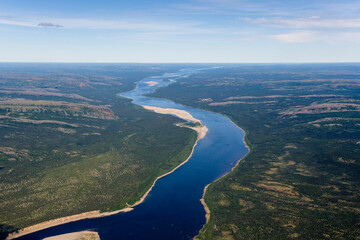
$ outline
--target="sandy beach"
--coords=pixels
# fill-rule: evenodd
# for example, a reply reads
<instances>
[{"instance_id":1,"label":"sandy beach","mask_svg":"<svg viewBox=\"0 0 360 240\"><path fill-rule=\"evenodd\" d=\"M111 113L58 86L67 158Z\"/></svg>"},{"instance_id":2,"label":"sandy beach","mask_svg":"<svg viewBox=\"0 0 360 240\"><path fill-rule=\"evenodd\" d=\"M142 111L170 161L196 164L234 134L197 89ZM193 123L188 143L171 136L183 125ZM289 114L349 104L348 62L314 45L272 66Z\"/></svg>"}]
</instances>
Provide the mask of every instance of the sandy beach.
<instances>
[{"instance_id":1,"label":"sandy beach","mask_svg":"<svg viewBox=\"0 0 360 240\"><path fill-rule=\"evenodd\" d=\"M83 231L81 232L77 232L65 234L55 236L46 238L42 240L100 240L100 238L97 232L89 231Z\"/></svg>"},{"instance_id":2,"label":"sandy beach","mask_svg":"<svg viewBox=\"0 0 360 240\"><path fill-rule=\"evenodd\" d=\"M169 114L174 115L178 117L187 121L191 121L196 123L200 123L200 126L193 127L185 125L179 125L177 126L190 128L198 132L198 139L200 139L204 138L208 130L207 127L202 124L201 121L195 118L189 113L183 110L168 108L164 108L149 106L143 105L144 108L148 110L151 110L157 113L162 114Z\"/></svg>"},{"instance_id":3,"label":"sandy beach","mask_svg":"<svg viewBox=\"0 0 360 240\"><path fill-rule=\"evenodd\" d=\"M148 82L144 82L149 86L154 86L158 84L158 82L152 81L146 81Z\"/></svg>"},{"instance_id":4,"label":"sandy beach","mask_svg":"<svg viewBox=\"0 0 360 240\"><path fill-rule=\"evenodd\" d=\"M203 205L206 212L206 216L205 214L206 220L206 222L207 224L210 218L210 210L204 199L205 193L206 195L207 188L208 188L210 184L208 184L204 189L203 195L200 201L201 201L202 205Z\"/></svg>"},{"instance_id":5,"label":"sandy beach","mask_svg":"<svg viewBox=\"0 0 360 240\"><path fill-rule=\"evenodd\" d=\"M201 121L195 118L189 113L185 111L176 109L154 107L148 106L142 106L146 109L151 110L157 113L162 114L170 114L175 115L187 121L191 121L200 123L200 126L194 127L186 126L182 126L190 128L198 132L198 136L196 141L188 158L183 162L171 171L160 176L156 178L154 182L147 192L136 202L132 205L126 208L119 210L111 212L105 212L101 213L99 210L87 212L70 216L60 218L51 220L34 225L21 229L17 232L11 233L6 239L12 239L29 234L35 232L48 228L67 223L84 219L88 219L95 218L104 217L116 214L122 212L127 212L132 211L134 207L142 203L143 202L158 180L163 177L172 173L187 162L191 157L193 153L195 147L198 141L205 136L208 130L204 125L202 125ZM55 240L70 239L70 238L49 238L46 240ZM68 236L70 235L64 234Z\"/></svg>"},{"instance_id":6,"label":"sandy beach","mask_svg":"<svg viewBox=\"0 0 360 240\"><path fill-rule=\"evenodd\" d=\"M199 120L195 118L189 113L183 110L168 108L155 107L151 106L142 105L145 109L153 111L160 114L171 114L188 121L199 122L200 122Z\"/></svg>"},{"instance_id":7,"label":"sandy beach","mask_svg":"<svg viewBox=\"0 0 360 240\"><path fill-rule=\"evenodd\" d=\"M128 212L134 209L130 207L116 211L112 212L105 212L101 213L99 210L86 212L84 213L68 216L43 222L38 224L34 225L21 229L17 232L12 233L5 239L12 239L32 233L38 231L48 228L67 223L84 219L92 218L96 218L108 216L122 212Z\"/></svg>"}]
</instances>

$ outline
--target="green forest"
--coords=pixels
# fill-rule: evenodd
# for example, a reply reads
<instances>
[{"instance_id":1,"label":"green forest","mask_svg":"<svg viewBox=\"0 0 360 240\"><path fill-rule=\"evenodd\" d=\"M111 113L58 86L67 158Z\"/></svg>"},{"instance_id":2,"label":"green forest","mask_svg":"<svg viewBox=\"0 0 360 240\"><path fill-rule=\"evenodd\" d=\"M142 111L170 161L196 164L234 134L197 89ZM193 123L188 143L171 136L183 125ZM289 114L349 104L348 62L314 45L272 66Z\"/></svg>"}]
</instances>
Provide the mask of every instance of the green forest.
<instances>
[{"instance_id":1,"label":"green forest","mask_svg":"<svg viewBox=\"0 0 360 240\"><path fill-rule=\"evenodd\" d=\"M164 66L158 65L156 69L148 65L76 65L29 64L24 66L8 64L0 70L0 194L0 231L2 239L12 231L41 222L57 218L94 210L108 211L120 209L137 202L150 187L157 177L175 168L188 157L196 140L196 133L188 128L180 128L175 125L182 121L175 117L153 113L133 104L128 99L117 97L117 93L130 90L135 87L135 82L152 75L160 75L167 71L178 70L177 66Z\"/></svg>"},{"instance_id":2,"label":"green forest","mask_svg":"<svg viewBox=\"0 0 360 240\"><path fill-rule=\"evenodd\" d=\"M360 73L358 64L245 64L239 65L226 65L220 68L200 72L165 88L157 90L152 96L171 99L182 104L223 114L227 116L246 132L246 141L251 151L232 172L209 186L204 199L211 211L209 221L200 232L199 239L359 239L360 233L360 89L359 81Z\"/></svg>"}]
</instances>

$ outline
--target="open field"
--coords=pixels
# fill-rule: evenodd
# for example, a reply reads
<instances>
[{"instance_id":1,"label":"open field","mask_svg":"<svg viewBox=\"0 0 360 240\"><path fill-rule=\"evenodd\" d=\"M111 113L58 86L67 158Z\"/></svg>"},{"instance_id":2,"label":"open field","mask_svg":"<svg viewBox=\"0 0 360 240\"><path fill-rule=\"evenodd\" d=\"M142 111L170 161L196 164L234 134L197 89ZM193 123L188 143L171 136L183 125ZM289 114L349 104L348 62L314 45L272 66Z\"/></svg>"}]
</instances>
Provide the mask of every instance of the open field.
<instances>
[{"instance_id":1,"label":"open field","mask_svg":"<svg viewBox=\"0 0 360 240\"><path fill-rule=\"evenodd\" d=\"M215 69L194 75L158 91L153 95L171 99L182 104L220 113L228 116L247 133L246 140L251 149L250 154L229 174L208 187L205 200L211 212L209 221L202 230L198 238L204 239L357 239L360 235L360 182L359 178L360 166L360 111L359 107L360 95L360 64L352 64L244 65L246 64Z\"/></svg>"}]
</instances>

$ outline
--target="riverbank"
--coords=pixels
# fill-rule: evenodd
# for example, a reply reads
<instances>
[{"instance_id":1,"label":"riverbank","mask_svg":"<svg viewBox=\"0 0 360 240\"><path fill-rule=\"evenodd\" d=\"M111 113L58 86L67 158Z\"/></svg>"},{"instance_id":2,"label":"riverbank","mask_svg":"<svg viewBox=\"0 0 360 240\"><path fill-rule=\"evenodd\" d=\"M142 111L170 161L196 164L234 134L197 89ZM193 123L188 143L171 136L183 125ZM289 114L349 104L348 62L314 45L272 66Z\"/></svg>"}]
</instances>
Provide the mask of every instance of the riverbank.
<instances>
[{"instance_id":1,"label":"riverbank","mask_svg":"<svg viewBox=\"0 0 360 240\"><path fill-rule=\"evenodd\" d=\"M82 232L77 232L65 234L53 236L54 237L49 237L42 240L100 240L99 234L97 232L89 231L80 231Z\"/></svg>"},{"instance_id":2,"label":"riverbank","mask_svg":"<svg viewBox=\"0 0 360 240\"><path fill-rule=\"evenodd\" d=\"M111 212L100 212L100 210L91 211L83 213L60 218L55 219L44 222L20 229L19 231L10 234L6 239L13 239L32 233L52 227L68 223L85 219L97 218L109 216L123 212L127 212L132 211L134 207L142 203L151 191L158 180L172 173L189 161L199 140L203 138L206 134L208 130L204 125L202 125L201 121L195 118L189 113L185 111L176 109L163 108L147 106L142 106L146 109L151 110L157 113L162 114L171 114L176 116L187 121L191 121L200 123L200 125L195 127L189 127L197 132L197 138L195 143L190 154L186 160L172 170L160 176L155 179L152 185L149 189L138 201L131 205L126 208Z\"/></svg>"},{"instance_id":3,"label":"riverbank","mask_svg":"<svg viewBox=\"0 0 360 240\"><path fill-rule=\"evenodd\" d=\"M204 199L207 189L210 185L209 183L204 189L204 191L202 197L200 201L204 207L206 213L205 217L206 219L206 223L204 224L208 223L209 219L210 221L210 210Z\"/></svg>"},{"instance_id":4,"label":"riverbank","mask_svg":"<svg viewBox=\"0 0 360 240\"><path fill-rule=\"evenodd\" d=\"M248 153L240 159L239 160L236 164L231 170L230 172L224 175L213 182L205 186L204 191L201 199L200 200L200 201L204 207L206 214L205 213L206 222L203 227L200 231L198 235L194 237L195 240L199 239L198 237L210 220L210 216L211 212L209 207L205 201L205 197L208 187L229 174L235 170L243 159L247 157L251 152L251 148L249 143L248 145L247 135L247 131L243 129L236 124L234 122L230 117L227 116L234 125L245 133L243 138L243 142L245 146L248 150Z\"/></svg>"},{"instance_id":5,"label":"riverbank","mask_svg":"<svg viewBox=\"0 0 360 240\"><path fill-rule=\"evenodd\" d=\"M56 226L64 224L75 221L92 218L96 218L109 216L115 214L122 212L128 212L134 210L130 207L112 212L100 212L100 210L98 210L86 212L79 214L68 216L47 221L27 227L23 228L16 232L12 233L10 233L8 237L5 239L14 239L25 235L45 229Z\"/></svg>"},{"instance_id":6,"label":"riverbank","mask_svg":"<svg viewBox=\"0 0 360 240\"><path fill-rule=\"evenodd\" d=\"M186 127L195 130L198 134L198 140L203 138L205 137L208 130L208 128L202 124L200 120L195 118L189 113L183 110L168 108L155 107L151 106L142 105L145 109L153 111L160 114L167 114L174 115L180 118L190 122L199 123L199 125L198 126L178 125L178 126L182 127Z\"/></svg>"}]
</instances>

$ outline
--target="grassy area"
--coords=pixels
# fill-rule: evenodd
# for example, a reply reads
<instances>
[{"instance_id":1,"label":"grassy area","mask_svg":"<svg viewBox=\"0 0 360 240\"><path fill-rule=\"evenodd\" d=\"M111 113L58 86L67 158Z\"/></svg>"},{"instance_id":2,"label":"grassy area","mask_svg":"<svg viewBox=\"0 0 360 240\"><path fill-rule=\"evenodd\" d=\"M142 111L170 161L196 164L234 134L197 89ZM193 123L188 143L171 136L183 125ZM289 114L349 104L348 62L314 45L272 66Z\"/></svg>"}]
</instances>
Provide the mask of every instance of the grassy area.
<instances>
[{"instance_id":1,"label":"grassy area","mask_svg":"<svg viewBox=\"0 0 360 240\"><path fill-rule=\"evenodd\" d=\"M25 66L9 64L8 69L0 64L0 127L0 237L4 238L8 232L44 221L56 218L98 209L105 211L119 209L138 200L149 188L157 177L173 169L188 157L196 140L196 133L190 129L177 127L178 118L154 113L134 105L127 99L117 97L116 93L129 90L135 86L135 82L145 77L173 71L179 67L157 65L156 69L147 65L68 65L36 64L30 69Z\"/></svg>"},{"instance_id":2,"label":"grassy area","mask_svg":"<svg viewBox=\"0 0 360 240\"><path fill-rule=\"evenodd\" d=\"M225 114L247 132L247 141L251 148L251 152L234 171L211 185L208 189L205 200L211 211L210 220L201 231L199 239L360 239L360 182L359 178L360 166L360 83L359 64L300 64L298 65L240 65L203 72L185 79L164 89L160 89L153 95L170 99L183 104Z\"/></svg>"}]
</instances>

